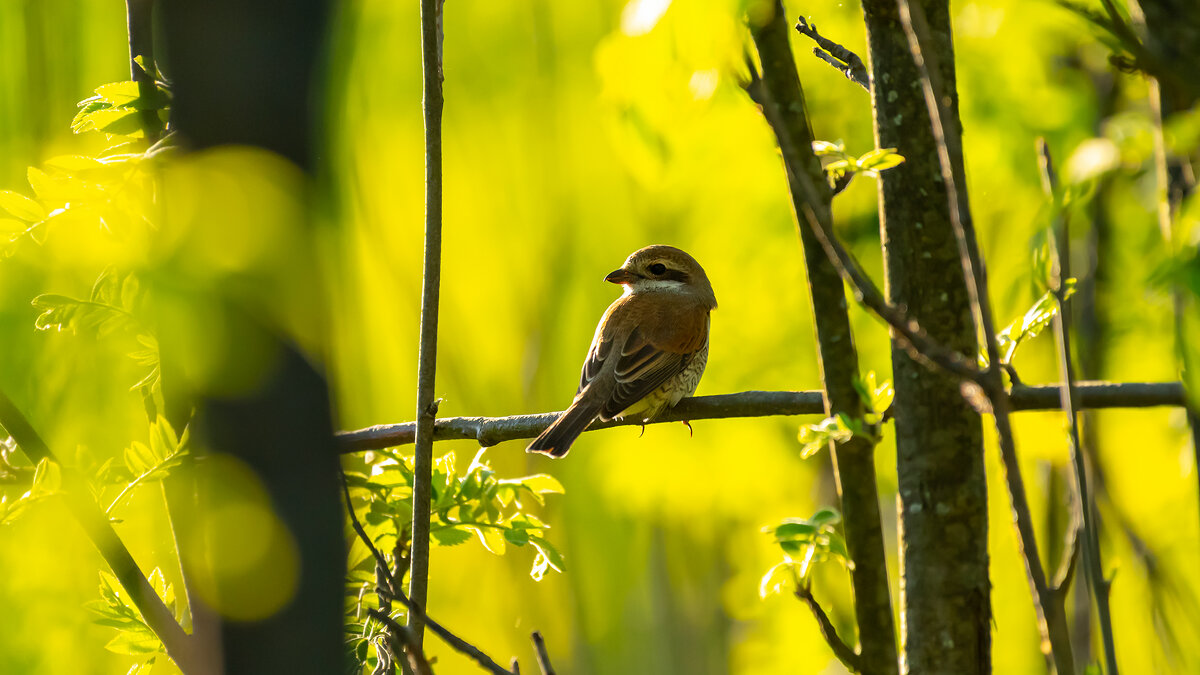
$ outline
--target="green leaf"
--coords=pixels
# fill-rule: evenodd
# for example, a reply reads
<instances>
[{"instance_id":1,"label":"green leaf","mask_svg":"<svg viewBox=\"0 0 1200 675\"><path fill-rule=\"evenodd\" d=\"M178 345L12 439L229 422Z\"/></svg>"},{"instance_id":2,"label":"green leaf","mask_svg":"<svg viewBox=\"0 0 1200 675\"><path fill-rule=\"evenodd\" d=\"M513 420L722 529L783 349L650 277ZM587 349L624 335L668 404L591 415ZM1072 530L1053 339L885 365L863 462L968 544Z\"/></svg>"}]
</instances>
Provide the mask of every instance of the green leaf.
<instances>
[{"instance_id":1,"label":"green leaf","mask_svg":"<svg viewBox=\"0 0 1200 675\"><path fill-rule=\"evenodd\" d=\"M29 492L32 497L39 497L49 495L60 491L62 482L61 475L61 467L47 458L42 458L38 463L34 475L31 488Z\"/></svg>"},{"instance_id":2,"label":"green leaf","mask_svg":"<svg viewBox=\"0 0 1200 675\"><path fill-rule=\"evenodd\" d=\"M487 550L497 555L503 555L506 549L506 541L504 536L497 529L490 527L477 527L471 526L470 528L477 534L480 541Z\"/></svg>"},{"instance_id":3,"label":"green leaf","mask_svg":"<svg viewBox=\"0 0 1200 675\"><path fill-rule=\"evenodd\" d=\"M548 474L538 474L519 478L519 482L531 491L538 494L547 494L551 493L560 494L565 494L565 489L559 481L554 477Z\"/></svg>"},{"instance_id":4,"label":"green leaf","mask_svg":"<svg viewBox=\"0 0 1200 675\"><path fill-rule=\"evenodd\" d=\"M140 111L131 107L107 107L77 116L72 126L73 131L77 134L93 130L115 135L138 137L144 136Z\"/></svg>"},{"instance_id":5,"label":"green leaf","mask_svg":"<svg viewBox=\"0 0 1200 675\"><path fill-rule=\"evenodd\" d=\"M765 599L768 595L781 593L786 585L794 584L797 578L795 570L795 563L786 559L770 568L760 581L759 592L760 597Z\"/></svg>"},{"instance_id":6,"label":"green leaf","mask_svg":"<svg viewBox=\"0 0 1200 675\"><path fill-rule=\"evenodd\" d=\"M124 630L106 644L105 648L115 653L133 655L145 655L164 651L161 641L149 630L131 630Z\"/></svg>"},{"instance_id":7,"label":"green leaf","mask_svg":"<svg viewBox=\"0 0 1200 675\"><path fill-rule=\"evenodd\" d=\"M565 563L563 558L556 548L547 541L539 537L533 537L528 542L539 551L531 569L531 577L536 581L540 581L549 569L562 573L565 568Z\"/></svg>"},{"instance_id":8,"label":"green leaf","mask_svg":"<svg viewBox=\"0 0 1200 675\"><path fill-rule=\"evenodd\" d=\"M133 665L125 675L149 675L150 672L155 662L155 658L151 656L151 658L143 662Z\"/></svg>"},{"instance_id":9,"label":"green leaf","mask_svg":"<svg viewBox=\"0 0 1200 675\"><path fill-rule=\"evenodd\" d=\"M875 173L897 166L905 161L904 157L896 152L896 148L884 148L874 150L861 157L857 162L860 169L866 172Z\"/></svg>"},{"instance_id":10,"label":"green leaf","mask_svg":"<svg viewBox=\"0 0 1200 675\"><path fill-rule=\"evenodd\" d=\"M472 538L472 530L459 527L449 527L445 528L431 530L431 535L438 545L445 546L455 546L464 543Z\"/></svg>"},{"instance_id":11,"label":"green leaf","mask_svg":"<svg viewBox=\"0 0 1200 675\"><path fill-rule=\"evenodd\" d=\"M812 144L812 149L815 155L819 157L826 156L835 156L844 155L844 145L841 143L835 143L827 141L815 140Z\"/></svg>"},{"instance_id":12,"label":"green leaf","mask_svg":"<svg viewBox=\"0 0 1200 675\"><path fill-rule=\"evenodd\" d=\"M1059 310L1059 303L1053 291L1047 291L1022 317L1012 322L997 335L997 344L1000 350L1002 363L1010 363L1018 347L1023 343L1037 336L1049 325ZM1073 294L1076 282L1073 277L1063 281L1063 298L1068 298Z\"/></svg>"},{"instance_id":13,"label":"green leaf","mask_svg":"<svg viewBox=\"0 0 1200 675\"><path fill-rule=\"evenodd\" d=\"M801 541L810 539L816 536L820 529L819 526L804 520L797 520L789 519L789 522L785 522L774 528L775 537L779 540L797 540Z\"/></svg>"},{"instance_id":14,"label":"green leaf","mask_svg":"<svg viewBox=\"0 0 1200 675\"><path fill-rule=\"evenodd\" d=\"M0 207L16 218L26 222L37 222L45 219L47 215L46 209L38 202L22 194L8 190L0 190Z\"/></svg>"},{"instance_id":15,"label":"green leaf","mask_svg":"<svg viewBox=\"0 0 1200 675\"><path fill-rule=\"evenodd\" d=\"M841 522L841 515L837 510L831 507L823 507L816 512L807 522L819 526L830 526L835 525Z\"/></svg>"},{"instance_id":16,"label":"green leaf","mask_svg":"<svg viewBox=\"0 0 1200 675\"><path fill-rule=\"evenodd\" d=\"M517 546L523 546L530 542L529 529L513 528L507 528L503 530L503 537L510 543Z\"/></svg>"}]
</instances>

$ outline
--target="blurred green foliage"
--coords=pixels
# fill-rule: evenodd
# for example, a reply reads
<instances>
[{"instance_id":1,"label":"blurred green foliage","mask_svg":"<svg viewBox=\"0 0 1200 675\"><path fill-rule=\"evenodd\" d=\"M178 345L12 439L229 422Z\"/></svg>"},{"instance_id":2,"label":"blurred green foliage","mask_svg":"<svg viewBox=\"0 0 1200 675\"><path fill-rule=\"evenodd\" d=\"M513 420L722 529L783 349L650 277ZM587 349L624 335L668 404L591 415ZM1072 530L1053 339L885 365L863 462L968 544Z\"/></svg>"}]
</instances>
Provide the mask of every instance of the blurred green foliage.
<instances>
[{"instance_id":1,"label":"blurred green foliage","mask_svg":"<svg viewBox=\"0 0 1200 675\"><path fill-rule=\"evenodd\" d=\"M101 133L71 134L77 101L128 76L123 7L97 0L0 3L0 181L5 257L0 264L0 387L20 405L66 463L120 469L125 486L170 460L172 450L157 445L143 387L154 383L156 336L121 317L139 312L143 291L126 274L137 267L161 289L164 269L192 280L262 267L272 270L247 304L271 315L327 366L341 428L413 418L420 288L423 167L416 3L352 0L342 3L330 55L318 230L302 250L271 248L305 186L275 159L230 150L176 162L159 179L193 189L164 207L191 228L157 240L140 210L148 208L146 148L103 154L115 141ZM723 301L713 319L711 360L699 393L819 387L803 268L782 172L769 129L737 85L745 40L741 18L759 6L739 0L502 3L456 0L446 6L445 244L438 379L442 415L504 415L565 408L596 321L614 292L601 278L631 251L650 243L678 244L701 261ZM495 507L465 521L461 504L446 502L442 544L473 535L492 548L514 545L502 558L477 545L434 548L429 607L433 616L498 659L533 663L527 633L541 629L560 671L592 674L838 672L803 603L786 594L759 599L763 573L779 562L781 545L760 531L837 502L826 453L802 462L796 429L821 420L767 418L671 425L587 433L564 462L526 455L520 441L499 445L461 474L443 459L444 496L492 486ZM1194 198L1166 238L1156 222L1152 129L1142 79L1112 71L1102 38L1079 17L1045 0L987 0L952 7L969 188L999 317L1022 316L1046 291L1044 269L1033 263L1056 211L1040 188L1033 139L1044 135L1076 195L1071 204L1076 323L1083 377L1125 380L1176 379L1170 283L1194 287L1199 208ZM1104 473L1105 563L1117 573L1112 599L1119 658L1129 672L1189 673L1200 669L1196 469L1182 412L1157 409L1092 413L1092 440ZM116 672L139 666L146 657L105 651L114 634L83 607L102 599L113 621L121 611L95 590L100 559L61 505L43 498L0 532L0 673ZM995 672L1043 672L1033 612L994 453L989 457ZM793 39L815 132L852 158L873 153L869 97ZM121 519L117 530L165 594L180 582L159 491L112 486L103 495ZM1014 422L1044 540L1055 504L1035 479L1068 462L1061 415L1024 412ZM162 328L194 355L195 381L222 382L239 374L204 372L204 345L253 349L190 301L169 304ZM880 278L875 187L861 175L834 202L837 227L869 270ZM788 12L806 11L825 35L866 56L860 9L853 4L791 5ZM515 522L500 476L552 475L567 493ZM805 570L842 635L852 635L847 576L838 564ZM888 334L877 320L851 309L864 371L888 372ZM887 425L877 455L884 523L894 551L895 465ZM1051 340L1024 345L1014 363L1027 383L1055 380ZM139 109L120 87L96 92L107 108L82 109L92 127L122 133L120 109ZM357 467L356 500L377 503L372 479L403 466L403 457L380 454ZM1200 114L1169 120L1167 141L1180 152L1195 152ZM47 490L50 467L23 466L3 474L14 491ZM529 550L546 523L568 571L533 580L530 564L560 567L553 554ZM71 213L63 184L110 195L101 210ZM476 673L468 661L430 638L439 673ZM440 444L437 452L474 457L477 447L466 441ZM72 216L41 232L25 230L60 208ZM287 537L265 519L261 529L286 557ZM245 205L275 209L273 221L245 221ZM382 533L399 514L382 509L369 526ZM836 521L822 518L816 531L835 547ZM166 290L192 299L203 285ZM241 513L261 513L249 497ZM172 672L161 656L153 672Z\"/></svg>"}]
</instances>

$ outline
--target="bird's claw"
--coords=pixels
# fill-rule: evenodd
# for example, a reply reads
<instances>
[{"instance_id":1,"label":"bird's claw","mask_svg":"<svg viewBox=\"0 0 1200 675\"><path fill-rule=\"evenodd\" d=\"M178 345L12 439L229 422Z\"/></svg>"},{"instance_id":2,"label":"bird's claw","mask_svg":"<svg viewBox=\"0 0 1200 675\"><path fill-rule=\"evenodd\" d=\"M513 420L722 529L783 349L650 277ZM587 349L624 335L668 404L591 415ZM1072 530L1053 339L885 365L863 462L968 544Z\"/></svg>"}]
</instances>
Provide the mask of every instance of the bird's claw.
<instances>
[{"instance_id":1,"label":"bird's claw","mask_svg":"<svg viewBox=\"0 0 1200 675\"><path fill-rule=\"evenodd\" d=\"M643 422L640 426L639 440L644 435L646 424Z\"/></svg>"},{"instance_id":2,"label":"bird's claw","mask_svg":"<svg viewBox=\"0 0 1200 675\"><path fill-rule=\"evenodd\" d=\"M690 421L686 420L682 420L683 424L689 429L689 437L694 437L694 431L690 423Z\"/></svg>"}]
</instances>

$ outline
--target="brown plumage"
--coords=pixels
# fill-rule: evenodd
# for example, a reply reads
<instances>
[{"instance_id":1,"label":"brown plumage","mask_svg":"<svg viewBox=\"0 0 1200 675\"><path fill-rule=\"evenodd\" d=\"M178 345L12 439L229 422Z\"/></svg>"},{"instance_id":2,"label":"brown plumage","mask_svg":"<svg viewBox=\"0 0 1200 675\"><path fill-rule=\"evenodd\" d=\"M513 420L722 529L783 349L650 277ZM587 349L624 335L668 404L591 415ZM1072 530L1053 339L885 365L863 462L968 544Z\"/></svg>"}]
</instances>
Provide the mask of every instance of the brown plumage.
<instances>
[{"instance_id":1,"label":"brown plumage","mask_svg":"<svg viewBox=\"0 0 1200 675\"><path fill-rule=\"evenodd\" d=\"M684 251L670 246L654 245L633 252L621 267L604 278L625 287L625 293L608 308L598 326L582 370L579 388L571 406L526 449L558 457L566 455L571 445L594 419L607 420L637 414L645 422L695 391L707 361L710 311L718 306L712 288L700 264Z\"/></svg>"}]
</instances>

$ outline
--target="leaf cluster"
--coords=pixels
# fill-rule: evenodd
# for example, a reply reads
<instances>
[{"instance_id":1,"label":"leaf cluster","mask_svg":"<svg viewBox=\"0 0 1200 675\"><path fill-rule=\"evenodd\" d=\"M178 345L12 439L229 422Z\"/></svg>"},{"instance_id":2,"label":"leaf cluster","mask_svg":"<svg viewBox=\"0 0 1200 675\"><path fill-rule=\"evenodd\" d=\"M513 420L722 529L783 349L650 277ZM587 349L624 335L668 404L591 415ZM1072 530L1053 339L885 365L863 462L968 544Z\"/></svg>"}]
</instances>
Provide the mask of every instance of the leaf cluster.
<instances>
[{"instance_id":1,"label":"leaf cluster","mask_svg":"<svg viewBox=\"0 0 1200 675\"><path fill-rule=\"evenodd\" d=\"M851 565L844 538L836 527L841 521L841 514L833 507L824 507L807 519L789 518L774 526L764 527L763 532L772 535L783 552L783 560L768 570L761 580L759 589L760 597L781 592L790 583L794 589L808 584L810 574L815 564L831 560L840 562L847 567Z\"/></svg>"},{"instance_id":2,"label":"leaf cluster","mask_svg":"<svg viewBox=\"0 0 1200 675\"><path fill-rule=\"evenodd\" d=\"M431 541L438 546L457 546L474 539L493 554L503 555L511 545L519 548L529 546L537 551L530 573L535 580L541 580L549 570L561 572L566 568L561 554L545 535L550 526L528 511L532 505L544 505L546 494L561 494L565 490L556 478L545 473L513 478L499 478L484 458L485 449L479 451L465 472L457 472L454 452L436 459L432 472ZM413 508L414 458L390 451L366 454L364 471L344 471L353 499L361 505L355 508L367 536L383 554L391 569L388 573L401 585L407 572ZM373 555L357 537L351 543L348 562L346 644L348 672L372 671L379 662L379 650L389 650L387 635L377 623L366 618L366 609L376 607L390 614L402 625L406 620L402 610L392 611L389 605L372 599L372 590L385 585Z\"/></svg>"}]
</instances>

